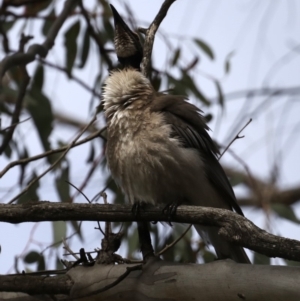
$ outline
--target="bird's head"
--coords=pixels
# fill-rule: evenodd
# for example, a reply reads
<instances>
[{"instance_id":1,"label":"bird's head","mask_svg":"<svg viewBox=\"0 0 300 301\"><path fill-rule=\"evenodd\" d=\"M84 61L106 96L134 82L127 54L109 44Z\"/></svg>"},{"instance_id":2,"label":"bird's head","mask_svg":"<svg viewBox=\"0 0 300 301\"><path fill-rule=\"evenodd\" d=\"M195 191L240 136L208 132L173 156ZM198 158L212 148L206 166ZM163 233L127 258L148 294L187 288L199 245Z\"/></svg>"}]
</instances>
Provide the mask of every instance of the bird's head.
<instances>
[{"instance_id":1,"label":"bird's head","mask_svg":"<svg viewBox=\"0 0 300 301\"><path fill-rule=\"evenodd\" d=\"M112 117L112 116L116 111L137 109L141 108L151 101L151 97L155 92L150 82L143 74L138 71L131 68L120 70L112 71L109 77L107 78L103 87L103 103L105 114L108 119Z\"/></svg>"},{"instance_id":2,"label":"bird's head","mask_svg":"<svg viewBox=\"0 0 300 301\"><path fill-rule=\"evenodd\" d=\"M131 31L128 26L121 17L112 4L111 7L114 19L115 31L114 43L117 56L120 63L125 67L131 67L135 69L139 70L140 66L143 56L143 48L140 41L139 36L135 32Z\"/></svg>"},{"instance_id":3,"label":"bird's head","mask_svg":"<svg viewBox=\"0 0 300 301\"><path fill-rule=\"evenodd\" d=\"M111 71L109 76L106 80L103 87L103 100L102 102L107 120L109 120L117 112L122 112L141 108L149 101L150 97L153 93L153 89L148 79L140 72L140 65L143 55L143 49L137 34L131 31L127 25L120 16L116 9L111 5L112 12L113 12L115 28L115 36L114 41L117 57L123 68Z\"/></svg>"}]
</instances>

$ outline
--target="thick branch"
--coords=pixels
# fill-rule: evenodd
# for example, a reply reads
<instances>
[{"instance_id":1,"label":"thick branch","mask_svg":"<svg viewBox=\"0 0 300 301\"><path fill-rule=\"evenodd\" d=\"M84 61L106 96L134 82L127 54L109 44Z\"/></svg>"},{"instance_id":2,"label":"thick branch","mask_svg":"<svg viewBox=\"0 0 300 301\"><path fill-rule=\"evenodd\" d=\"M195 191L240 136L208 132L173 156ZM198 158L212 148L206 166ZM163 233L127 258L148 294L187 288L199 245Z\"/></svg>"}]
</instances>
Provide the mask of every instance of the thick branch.
<instances>
[{"instance_id":1,"label":"thick branch","mask_svg":"<svg viewBox=\"0 0 300 301\"><path fill-rule=\"evenodd\" d=\"M298 301L300 297L299 285L300 277L300 269L293 267L237 264L229 260L221 260L213 263L199 265L193 264L179 264L162 261L155 261L143 266L142 270L133 271L116 284L111 286L125 274L128 267L132 269L133 265L101 265L97 264L92 267L79 266L70 270L67 274L71 280L66 279L65 284L61 281L51 290L48 286L43 287L43 294L55 294L59 288L69 291L71 298L58 300L68 300L82 296L86 296L83 300L121 300L125 301L140 300L186 300L219 301L246 300L259 301L263 300L290 301ZM24 287L21 282L32 283L35 287L37 292L31 291L34 295L40 290L35 281L37 277L26 275L18 276L0 276L0 292L6 279L15 279L20 286L10 282L5 285L7 291L15 291L17 286L20 292ZM48 277L47 281L55 281L55 277ZM98 290L102 293L95 294ZM38 296L35 297L40 300Z\"/></svg>"},{"instance_id":2,"label":"thick branch","mask_svg":"<svg viewBox=\"0 0 300 301\"><path fill-rule=\"evenodd\" d=\"M233 212L226 210L196 206L180 206L177 210L176 214L172 219L173 222L200 224L220 227L219 235L231 242L242 246L270 257L279 257L291 260L300 261L300 242L296 240L284 238L270 234L254 225L251 221ZM0 204L0 221L12 223L65 220L106 221L124 222L129 221L169 221L169 217L162 212L163 207L154 207L149 205L145 210L141 210L137 216L133 215L131 209L131 205L110 205L88 204L75 204L42 202L32 204L17 205L5 204Z\"/></svg>"},{"instance_id":3,"label":"thick branch","mask_svg":"<svg viewBox=\"0 0 300 301\"><path fill-rule=\"evenodd\" d=\"M49 293L54 294L68 294L71 288L72 288L73 282L70 277L66 275L54 277L44 276L34 276L27 274L19 274L21 275L0 276L0 292L3 291L18 292L22 292L30 294L45 294Z\"/></svg>"},{"instance_id":4,"label":"thick branch","mask_svg":"<svg viewBox=\"0 0 300 301\"><path fill-rule=\"evenodd\" d=\"M166 15L169 9L173 2L177 1L175 0L165 0L160 9L154 20L146 31L144 46L143 52L144 52L141 68L142 73L147 77L149 77L151 61L152 50L156 32L161 22L162 22Z\"/></svg>"}]
</instances>

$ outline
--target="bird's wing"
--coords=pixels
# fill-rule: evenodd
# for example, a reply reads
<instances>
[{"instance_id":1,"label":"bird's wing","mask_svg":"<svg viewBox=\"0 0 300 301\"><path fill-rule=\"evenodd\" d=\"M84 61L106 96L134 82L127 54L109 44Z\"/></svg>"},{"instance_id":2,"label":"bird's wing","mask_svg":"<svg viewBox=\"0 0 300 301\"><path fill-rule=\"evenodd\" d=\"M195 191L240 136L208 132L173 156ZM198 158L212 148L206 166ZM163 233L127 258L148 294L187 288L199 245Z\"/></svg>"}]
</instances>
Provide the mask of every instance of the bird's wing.
<instances>
[{"instance_id":1,"label":"bird's wing","mask_svg":"<svg viewBox=\"0 0 300 301\"><path fill-rule=\"evenodd\" d=\"M243 214L241 209L237 203L233 190L223 169L217 159L218 149L216 145L207 132L209 129L199 109L186 101L184 96L179 96L159 94L152 103L151 108L153 111L160 112L164 115L165 121L170 124L173 130L172 136L180 139L184 147L197 149L205 160L204 164L207 177L211 183L224 199L235 211L241 215Z\"/></svg>"}]
</instances>

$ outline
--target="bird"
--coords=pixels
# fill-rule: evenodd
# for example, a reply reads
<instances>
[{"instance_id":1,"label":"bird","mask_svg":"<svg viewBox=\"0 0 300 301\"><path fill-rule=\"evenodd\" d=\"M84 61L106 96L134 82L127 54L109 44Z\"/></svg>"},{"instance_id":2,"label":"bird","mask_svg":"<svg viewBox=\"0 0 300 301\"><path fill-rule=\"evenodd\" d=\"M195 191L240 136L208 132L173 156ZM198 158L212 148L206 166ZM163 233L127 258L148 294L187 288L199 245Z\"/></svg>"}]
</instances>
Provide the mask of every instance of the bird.
<instances>
[{"instance_id":1,"label":"bird","mask_svg":"<svg viewBox=\"0 0 300 301\"><path fill-rule=\"evenodd\" d=\"M113 178L123 191L130 203L135 204L141 202L152 204L183 204L219 208L233 211L243 216L243 212L237 203L233 189L225 173L218 160L219 149L208 133L209 129L202 112L199 108L188 102L186 96L168 94L157 92L153 87L149 79L142 74L139 67L143 56L143 48L136 33L132 32L112 5L115 27L115 34L114 41L117 57L123 67L111 71L103 86L103 106L107 124L107 137L106 154L107 162ZM218 235L218 227L194 225L195 229L206 242L212 244L219 259L231 259L239 263L251 263L244 249L225 240Z\"/></svg>"}]
</instances>

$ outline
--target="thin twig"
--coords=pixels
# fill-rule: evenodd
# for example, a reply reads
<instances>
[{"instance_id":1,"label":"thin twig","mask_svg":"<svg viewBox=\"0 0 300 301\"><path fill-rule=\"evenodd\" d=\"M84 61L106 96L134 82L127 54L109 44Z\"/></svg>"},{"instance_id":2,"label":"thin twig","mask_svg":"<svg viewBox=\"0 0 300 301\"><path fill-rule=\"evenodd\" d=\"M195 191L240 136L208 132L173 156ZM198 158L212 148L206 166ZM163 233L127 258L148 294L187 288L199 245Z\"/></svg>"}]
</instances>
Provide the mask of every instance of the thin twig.
<instances>
[{"instance_id":1,"label":"thin twig","mask_svg":"<svg viewBox=\"0 0 300 301\"><path fill-rule=\"evenodd\" d=\"M91 204L92 203L87 196L83 193L82 189L77 188L75 185L68 181L66 181L67 183L77 190L80 194L84 196L84 197L87 201L87 202ZM97 221L98 227L101 233L105 236L105 234L102 229L99 221Z\"/></svg>"},{"instance_id":2,"label":"thin twig","mask_svg":"<svg viewBox=\"0 0 300 301\"><path fill-rule=\"evenodd\" d=\"M166 247L154 255L159 256L166 252L168 250L179 242L186 234L191 228L194 225L190 224L182 234L175 240L170 244L165 246Z\"/></svg>"},{"instance_id":3,"label":"thin twig","mask_svg":"<svg viewBox=\"0 0 300 301\"><path fill-rule=\"evenodd\" d=\"M155 34L158 29L161 22L162 22L166 15L170 7L176 0L165 0L155 18L149 27L146 31L146 33L144 45L144 53L141 68L142 73L147 77L149 77L150 73L151 58L154 40L155 38Z\"/></svg>"},{"instance_id":4,"label":"thin twig","mask_svg":"<svg viewBox=\"0 0 300 301\"><path fill-rule=\"evenodd\" d=\"M235 159L236 160L243 166L247 174L250 181L250 183L252 187L252 192L253 190L256 194L260 202L262 207L263 207L262 200L262 193L261 188L258 187L257 183L254 178L249 168L245 162L234 152L232 150L228 149L229 154L231 154Z\"/></svg>"},{"instance_id":5,"label":"thin twig","mask_svg":"<svg viewBox=\"0 0 300 301\"><path fill-rule=\"evenodd\" d=\"M88 198L83 192L83 191L76 187L75 185L70 182L66 180L65 182L66 182L74 188L83 196L84 196L84 197L87 201L87 202L91 204L91 202Z\"/></svg>"},{"instance_id":6,"label":"thin twig","mask_svg":"<svg viewBox=\"0 0 300 301\"><path fill-rule=\"evenodd\" d=\"M64 246L63 248L69 252L69 255L71 255L77 260L79 260L80 257L73 252L68 245L65 239L62 239L63 246Z\"/></svg>"},{"instance_id":7,"label":"thin twig","mask_svg":"<svg viewBox=\"0 0 300 301\"><path fill-rule=\"evenodd\" d=\"M9 126L5 128L0 130L0 133L4 132L8 130L12 127L14 127L31 119L31 117L29 117L25 119L16 123L12 124Z\"/></svg>"},{"instance_id":8,"label":"thin twig","mask_svg":"<svg viewBox=\"0 0 300 301\"><path fill-rule=\"evenodd\" d=\"M252 118L250 118L248 122L245 125L237 134L230 142L221 154L219 158L217 159L220 160L224 154L234 142L235 140L240 139L245 137L243 136L239 136L242 131L252 122Z\"/></svg>"},{"instance_id":9,"label":"thin twig","mask_svg":"<svg viewBox=\"0 0 300 301\"><path fill-rule=\"evenodd\" d=\"M277 97L285 95L299 95L300 93L300 87L298 86L293 86L289 87L273 87L275 88L269 87L264 87L256 89L243 90L231 92L223 95L227 102L228 101L236 99L245 98L251 97L251 98L255 97L268 96ZM209 99L213 103L218 101L218 97L214 97Z\"/></svg>"},{"instance_id":10,"label":"thin twig","mask_svg":"<svg viewBox=\"0 0 300 301\"><path fill-rule=\"evenodd\" d=\"M68 183L71 185L80 193L85 197L88 202L92 203L82 192L83 190L89 182L90 179L98 166L99 166L100 162L103 158L102 154L100 154L93 162L93 163L85 178L79 188L78 188L72 185L74 184ZM79 194L77 193L76 193L72 196L70 201L73 202L74 198Z\"/></svg>"},{"instance_id":11,"label":"thin twig","mask_svg":"<svg viewBox=\"0 0 300 301\"><path fill-rule=\"evenodd\" d=\"M92 94L96 96L100 99L102 98L101 94L97 93L97 91L89 86L79 78L70 73L66 68L59 66L43 59L39 58L38 60L44 65L48 66L63 72L68 76L68 78L73 80L76 82L88 91L92 93Z\"/></svg>"},{"instance_id":12,"label":"thin twig","mask_svg":"<svg viewBox=\"0 0 300 301\"><path fill-rule=\"evenodd\" d=\"M69 150L73 147L76 142L86 130L96 119L96 113L93 118L85 127L75 138L68 146L67 148L59 158L47 169L40 175L31 181L20 193L11 200L10 199L9 204L13 203L15 201L20 197L26 193L29 189L31 187L38 181L46 174L56 166L65 156Z\"/></svg>"},{"instance_id":13,"label":"thin twig","mask_svg":"<svg viewBox=\"0 0 300 301\"><path fill-rule=\"evenodd\" d=\"M56 153L59 153L65 151L68 147L68 145L58 149L50 150L41 154L27 158L22 159L11 162L0 172L0 179L8 170L17 165L26 164L33 161L38 160L42 158L47 157ZM105 132L106 127L103 128L93 133L87 137L77 142L73 145L72 144L72 148L83 144L99 136L104 139L103 135L102 137L101 135L104 130Z\"/></svg>"}]
</instances>

